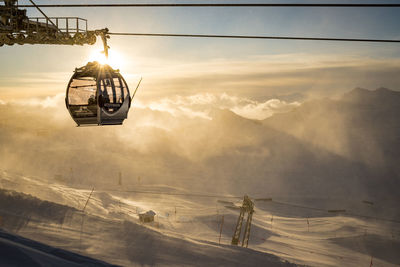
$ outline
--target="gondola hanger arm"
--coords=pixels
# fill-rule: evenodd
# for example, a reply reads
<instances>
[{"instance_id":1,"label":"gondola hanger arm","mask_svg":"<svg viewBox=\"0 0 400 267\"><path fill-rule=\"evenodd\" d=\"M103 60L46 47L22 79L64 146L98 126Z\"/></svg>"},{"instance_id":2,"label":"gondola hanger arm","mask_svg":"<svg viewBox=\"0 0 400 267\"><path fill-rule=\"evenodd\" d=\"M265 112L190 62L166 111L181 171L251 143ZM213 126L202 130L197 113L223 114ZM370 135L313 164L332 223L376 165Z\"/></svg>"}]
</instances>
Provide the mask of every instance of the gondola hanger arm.
<instances>
[{"instance_id":1,"label":"gondola hanger arm","mask_svg":"<svg viewBox=\"0 0 400 267\"><path fill-rule=\"evenodd\" d=\"M103 43L104 51L101 51L103 52L107 60L108 58L108 51L110 48L107 43L107 39L111 38L110 37L109 33L108 35L109 30L110 29L106 28L101 30L97 30L96 29L95 34L101 37Z\"/></svg>"}]
</instances>

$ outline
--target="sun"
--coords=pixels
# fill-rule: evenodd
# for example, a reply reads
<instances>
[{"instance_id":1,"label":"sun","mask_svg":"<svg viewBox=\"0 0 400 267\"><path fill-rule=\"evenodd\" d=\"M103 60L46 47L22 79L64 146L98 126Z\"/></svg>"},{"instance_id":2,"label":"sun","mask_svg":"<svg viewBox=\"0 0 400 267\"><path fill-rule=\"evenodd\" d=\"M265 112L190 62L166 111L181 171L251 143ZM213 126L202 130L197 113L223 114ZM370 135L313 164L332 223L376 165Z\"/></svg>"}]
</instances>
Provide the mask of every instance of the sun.
<instances>
[{"instance_id":1,"label":"sun","mask_svg":"<svg viewBox=\"0 0 400 267\"><path fill-rule=\"evenodd\" d=\"M102 51L98 50L93 50L89 56L89 61L96 61L103 65L106 64L110 65L112 68L117 69L123 68L125 64L125 62L122 56L117 52L113 50L109 50L109 54L108 59L107 59Z\"/></svg>"}]
</instances>

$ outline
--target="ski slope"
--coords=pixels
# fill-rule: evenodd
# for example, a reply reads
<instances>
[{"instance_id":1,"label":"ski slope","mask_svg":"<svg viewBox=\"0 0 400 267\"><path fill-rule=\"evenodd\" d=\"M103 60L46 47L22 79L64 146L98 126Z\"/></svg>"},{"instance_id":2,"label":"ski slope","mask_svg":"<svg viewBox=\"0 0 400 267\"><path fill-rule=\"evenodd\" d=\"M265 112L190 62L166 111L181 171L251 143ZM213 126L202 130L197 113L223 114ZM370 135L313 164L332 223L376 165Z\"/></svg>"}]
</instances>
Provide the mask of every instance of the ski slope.
<instances>
[{"instance_id":1,"label":"ski slope","mask_svg":"<svg viewBox=\"0 0 400 267\"><path fill-rule=\"evenodd\" d=\"M0 197L5 200L0 203L0 227L10 232L62 249L92 257L115 265L130 266L292 266L298 265L317 266L369 266L372 258L373 266L398 266L400 262L400 225L395 223L342 215L333 215L286 206L282 206L266 201L256 201L255 209L248 248L229 245L239 213L238 208L241 204L241 198L200 197L189 191L164 185L147 185L139 184L134 188L135 192L120 192L128 188L117 186L102 188L96 188L88 201L92 188L82 188L38 177L32 177L7 171L0 171ZM157 214L154 222L144 224L139 222L138 213L152 209ZM219 234L223 215L224 221L219 245ZM157 194L153 192L161 192L169 194Z\"/></svg>"}]
</instances>

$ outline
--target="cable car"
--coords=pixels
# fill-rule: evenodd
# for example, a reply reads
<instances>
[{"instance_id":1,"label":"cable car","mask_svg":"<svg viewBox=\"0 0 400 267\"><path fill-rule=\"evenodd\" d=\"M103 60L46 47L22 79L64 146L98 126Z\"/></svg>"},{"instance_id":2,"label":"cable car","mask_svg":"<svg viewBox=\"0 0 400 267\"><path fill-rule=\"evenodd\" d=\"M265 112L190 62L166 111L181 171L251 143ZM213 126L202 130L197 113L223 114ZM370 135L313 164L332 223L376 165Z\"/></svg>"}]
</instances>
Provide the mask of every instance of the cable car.
<instances>
[{"instance_id":1,"label":"cable car","mask_svg":"<svg viewBox=\"0 0 400 267\"><path fill-rule=\"evenodd\" d=\"M69 82L65 98L66 106L71 116L78 126L85 125L122 125L128 114L132 99L126 82L118 70L114 70L108 65L103 65L97 62L89 62L87 65L76 69Z\"/></svg>"}]
</instances>

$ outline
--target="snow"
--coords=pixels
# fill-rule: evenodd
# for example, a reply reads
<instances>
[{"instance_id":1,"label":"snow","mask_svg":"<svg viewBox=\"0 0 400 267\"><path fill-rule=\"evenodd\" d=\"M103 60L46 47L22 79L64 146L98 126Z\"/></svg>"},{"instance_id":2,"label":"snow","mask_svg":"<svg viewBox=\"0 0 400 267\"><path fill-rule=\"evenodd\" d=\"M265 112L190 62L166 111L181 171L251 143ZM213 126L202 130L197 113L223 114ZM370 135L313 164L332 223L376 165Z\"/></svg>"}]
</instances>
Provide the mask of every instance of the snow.
<instances>
[{"instance_id":1,"label":"snow","mask_svg":"<svg viewBox=\"0 0 400 267\"><path fill-rule=\"evenodd\" d=\"M398 266L400 262L399 224L343 215L333 215L278 205L270 201L256 201L248 249L230 245L233 232L239 212L235 207L241 204L241 198L209 198L189 196L192 192L161 185L139 185L130 192L119 192L120 188L95 188L83 213L82 210L93 188L78 188L39 177L32 177L3 170L0 174L0 199L0 227L7 231L44 243L52 247L77 253L117 265L130 266L290 266L296 265L323 266L369 266L372 257L374 266ZM17 237L13 239L3 237L6 233L1 231L0 245L12 255L28 255L19 257L22 260L31 260L28 265L34 266L34 262L46 262L51 265L63 266L65 260L43 251L39 245L28 246ZM143 224L138 221L138 214L152 209L156 214L154 222ZM140 194L140 190L154 192L161 191L171 194ZM219 245L219 232L223 215L224 217L221 240Z\"/></svg>"},{"instance_id":2,"label":"snow","mask_svg":"<svg viewBox=\"0 0 400 267\"><path fill-rule=\"evenodd\" d=\"M98 260L96 260L74 253L60 249L48 246L44 244L37 242L0 230L0 260L1 258L0 266L32 266L30 267L43 266L73 267L78 266L114 266Z\"/></svg>"}]
</instances>

